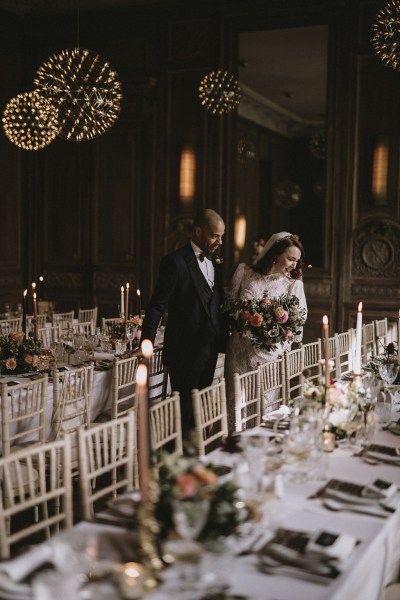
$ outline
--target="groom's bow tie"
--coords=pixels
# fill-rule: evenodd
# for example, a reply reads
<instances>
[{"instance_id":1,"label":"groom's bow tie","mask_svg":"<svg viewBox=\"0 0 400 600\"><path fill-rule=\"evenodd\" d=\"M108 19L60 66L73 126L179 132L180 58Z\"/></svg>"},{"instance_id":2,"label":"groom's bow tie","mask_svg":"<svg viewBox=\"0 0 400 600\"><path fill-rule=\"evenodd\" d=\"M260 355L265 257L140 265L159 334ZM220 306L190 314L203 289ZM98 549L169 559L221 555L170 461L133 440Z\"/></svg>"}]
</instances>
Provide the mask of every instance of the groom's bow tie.
<instances>
[{"instance_id":1,"label":"groom's bow tie","mask_svg":"<svg viewBox=\"0 0 400 600\"><path fill-rule=\"evenodd\" d=\"M210 252L203 252L199 255L199 259L202 263L203 262L205 258L206 258L212 261L213 260L215 256L214 253Z\"/></svg>"}]
</instances>

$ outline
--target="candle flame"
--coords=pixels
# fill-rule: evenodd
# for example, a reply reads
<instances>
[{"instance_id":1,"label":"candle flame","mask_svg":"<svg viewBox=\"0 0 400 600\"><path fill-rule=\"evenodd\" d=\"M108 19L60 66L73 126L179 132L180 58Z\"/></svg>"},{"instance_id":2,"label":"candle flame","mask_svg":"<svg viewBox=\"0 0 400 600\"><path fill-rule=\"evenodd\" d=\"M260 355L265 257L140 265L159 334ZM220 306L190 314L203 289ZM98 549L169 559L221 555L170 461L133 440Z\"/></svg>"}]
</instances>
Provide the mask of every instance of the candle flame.
<instances>
[{"instance_id":1,"label":"candle flame","mask_svg":"<svg viewBox=\"0 0 400 600\"><path fill-rule=\"evenodd\" d=\"M33 295L33 299L36 300L36 292L34 292Z\"/></svg>"},{"instance_id":2,"label":"candle flame","mask_svg":"<svg viewBox=\"0 0 400 600\"><path fill-rule=\"evenodd\" d=\"M40 276L39 279L40 282L43 282L44 281L44 277L42 276Z\"/></svg>"},{"instance_id":3,"label":"candle flame","mask_svg":"<svg viewBox=\"0 0 400 600\"><path fill-rule=\"evenodd\" d=\"M139 568L134 564L136 563L127 563L126 566L125 570L125 574L130 577L139 577L141 573L140 572Z\"/></svg>"},{"instance_id":4,"label":"candle flame","mask_svg":"<svg viewBox=\"0 0 400 600\"><path fill-rule=\"evenodd\" d=\"M358 312L361 312L362 310L362 303L361 301L358 305Z\"/></svg>"},{"instance_id":5,"label":"candle flame","mask_svg":"<svg viewBox=\"0 0 400 600\"><path fill-rule=\"evenodd\" d=\"M328 325L328 317L329 316L325 315L323 317L323 323L324 325Z\"/></svg>"},{"instance_id":6,"label":"candle flame","mask_svg":"<svg viewBox=\"0 0 400 600\"><path fill-rule=\"evenodd\" d=\"M137 289L136 292L139 297L141 294L140 289Z\"/></svg>"},{"instance_id":7,"label":"candle flame","mask_svg":"<svg viewBox=\"0 0 400 600\"><path fill-rule=\"evenodd\" d=\"M121 286L121 292L125 291L124 290L124 286Z\"/></svg>"},{"instance_id":8,"label":"candle flame","mask_svg":"<svg viewBox=\"0 0 400 600\"><path fill-rule=\"evenodd\" d=\"M137 369L136 375L136 379L137 385L142 386L146 385L147 377L147 369L146 365L142 364L140 364Z\"/></svg>"},{"instance_id":9,"label":"candle flame","mask_svg":"<svg viewBox=\"0 0 400 600\"><path fill-rule=\"evenodd\" d=\"M126 283L126 288L129 289L129 282Z\"/></svg>"},{"instance_id":10,"label":"candle flame","mask_svg":"<svg viewBox=\"0 0 400 600\"><path fill-rule=\"evenodd\" d=\"M36 284L34 281L32 284L32 289L35 289L36 288Z\"/></svg>"},{"instance_id":11,"label":"candle flame","mask_svg":"<svg viewBox=\"0 0 400 600\"><path fill-rule=\"evenodd\" d=\"M142 354L144 358L149 358L152 356L153 352L153 345L151 341L147 339L146 339L141 343L141 348Z\"/></svg>"},{"instance_id":12,"label":"candle flame","mask_svg":"<svg viewBox=\"0 0 400 600\"><path fill-rule=\"evenodd\" d=\"M28 290L26 288L23 293L24 298L27 294Z\"/></svg>"}]
</instances>

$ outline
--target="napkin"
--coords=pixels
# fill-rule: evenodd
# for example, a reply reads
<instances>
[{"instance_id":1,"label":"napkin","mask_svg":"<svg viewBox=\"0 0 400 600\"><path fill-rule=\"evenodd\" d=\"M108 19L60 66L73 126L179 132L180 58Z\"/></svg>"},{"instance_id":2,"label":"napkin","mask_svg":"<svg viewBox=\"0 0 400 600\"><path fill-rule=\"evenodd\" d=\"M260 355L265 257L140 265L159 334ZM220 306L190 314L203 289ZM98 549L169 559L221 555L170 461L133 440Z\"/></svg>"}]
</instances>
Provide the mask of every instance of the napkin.
<instances>
[{"instance_id":1,"label":"napkin","mask_svg":"<svg viewBox=\"0 0 400 600\"><path fill-rule=\"evenodd\" d=\"M13 582L20 582L27 578L31 574L47 563L52 563L52 559L53 553L50 545L46 544L39 544L14 559L0 563L0 573L5 573Z\"/></svg>"},{"instance_id":2,"label":"napkin","mask_svg":"<svg viewBox=\"0 0 400 600\"><path fill-rule=\"evenodd\" d=\"M285 405L282 405L276 410L268 413L262 417L262 420L267 422L268 421L274 421L279 418L279 419L286 418L290 415L291 411L289 407Z\"/></svg>"},{"instance_id":3,"label":"napkin","mask_svg":"<svg viewBox=\"0 0 400 600\"><path fill-rule=\"evenodd\" d=\"M366 446L362 454L371 458L375 458L383 462L391 463L396 464L400 466L400 455L395 447L390 447L382 445L376 444L371 444Z\"/></svg>"}]
</instances>

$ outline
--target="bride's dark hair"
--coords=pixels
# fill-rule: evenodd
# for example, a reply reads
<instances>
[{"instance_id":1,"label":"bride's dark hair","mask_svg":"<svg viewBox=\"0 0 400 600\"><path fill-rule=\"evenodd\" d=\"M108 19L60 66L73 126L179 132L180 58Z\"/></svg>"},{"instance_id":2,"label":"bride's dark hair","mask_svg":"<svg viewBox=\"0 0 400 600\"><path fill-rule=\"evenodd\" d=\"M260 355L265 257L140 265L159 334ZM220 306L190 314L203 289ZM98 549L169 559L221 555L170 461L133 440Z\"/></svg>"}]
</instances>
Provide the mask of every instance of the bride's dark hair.
<instances>
[{"instance_id":1,"label":"bride's dark hair","mask_svg":"<svg viewBox=\"0 0 400 600\"><path fill-rule=\"evenodd\" d=\"M301 256L297 263L296 268L291 270L291 278L296 279L302 278L302 271L304 264L303 260L304 254L304 248L297 236L289 236L274 244L258 262L254 265L252 267L254 271L265 275L269 272L277 258L284 253L287 248L294 246L300 250Z\"/></svg>"}]
</instances>

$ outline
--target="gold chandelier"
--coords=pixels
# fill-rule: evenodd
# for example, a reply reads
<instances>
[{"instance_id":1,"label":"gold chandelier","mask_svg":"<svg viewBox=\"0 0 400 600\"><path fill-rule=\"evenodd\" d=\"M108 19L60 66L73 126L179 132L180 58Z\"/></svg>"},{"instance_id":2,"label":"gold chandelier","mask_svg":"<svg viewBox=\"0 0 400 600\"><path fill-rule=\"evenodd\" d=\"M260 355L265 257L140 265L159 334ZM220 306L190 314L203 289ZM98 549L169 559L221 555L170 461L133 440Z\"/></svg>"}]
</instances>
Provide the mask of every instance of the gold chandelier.
<instances>
[{"instance_id":1,"label":"gold chandelier","mask_svg":"<svg viewBox=\"0 0 400 600\"><path fill-rule=\"evenodd\" d=\"M4 111L2 120L5 133L9 140L21 149L28 150L38 150L50 144L55 138L59 131L59 127L57 111L52 104L40 96L36 91L20 94L10 100Z\"/></svg>"},{"instance_id":2,"label":"gold chandelier","mask_svg":"<svg viewBox=\"0 0 400 600\"><path fill-rule=\"evenodd\" d=\"M88 50L77 48L65 50L50 57L37 71L34 82L37 91L44 97L49 99L58 111L60 126L59 135L67 140L76 141L89 140L101 135L116 122L121 108L122 92L122 87L116 72L96 54Z\"/></svg>"},{"instance_id":3,"label":"gold chandelier","mask_svg":"<svg viewBox=\"0 0 400 600\"><path fill-rule=\"evenodd\" d=\"M202 105L213 114L223 114L228 113L237 108L241 96L239 83L235 77L226 71L218 70L210 73L201 80L199 88L199 97Z\"/></svg>"},{"instance_id":4,"label":"gold chandelier","mask_svg":"<svg viewBox=\"0 0 400 600\"><path fill-rule=\"evenodd\" d=\"M389 0L385 6L377 13L376 20L372 26L372 37L371 41L375 52L385 65L396 70L400 70L400 0Z\"/></svg>"}]
</instances>

